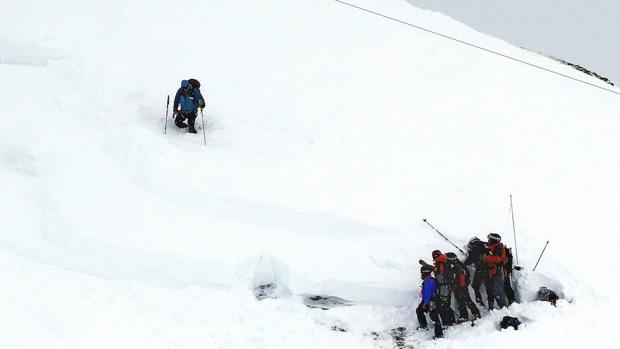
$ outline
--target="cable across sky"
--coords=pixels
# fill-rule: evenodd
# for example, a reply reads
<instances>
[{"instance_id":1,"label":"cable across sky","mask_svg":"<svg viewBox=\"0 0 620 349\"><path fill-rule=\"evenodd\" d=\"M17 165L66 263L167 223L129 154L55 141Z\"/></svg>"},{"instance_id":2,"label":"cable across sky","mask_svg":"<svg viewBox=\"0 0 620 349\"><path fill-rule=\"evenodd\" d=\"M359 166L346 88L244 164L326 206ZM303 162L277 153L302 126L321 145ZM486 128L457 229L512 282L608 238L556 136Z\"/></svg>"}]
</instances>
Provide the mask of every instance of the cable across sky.
<instances>
[{"instance_id":1,"label":"cable across sky","mask_svg":"<svg viewBox=\"0 0 620 349\"><path fill-rule=\"evenodd\" d=\"M461 44L487 52L528 66L578 82L618 95L620 95L619 91L614 90L589 82L549 69L508 55L495 51L458 39L432 30L380 13L340 0L333 0L339 3L389 20L394 21L425 32L450 40L457 42Z\"/></svg>"}]
</instances>

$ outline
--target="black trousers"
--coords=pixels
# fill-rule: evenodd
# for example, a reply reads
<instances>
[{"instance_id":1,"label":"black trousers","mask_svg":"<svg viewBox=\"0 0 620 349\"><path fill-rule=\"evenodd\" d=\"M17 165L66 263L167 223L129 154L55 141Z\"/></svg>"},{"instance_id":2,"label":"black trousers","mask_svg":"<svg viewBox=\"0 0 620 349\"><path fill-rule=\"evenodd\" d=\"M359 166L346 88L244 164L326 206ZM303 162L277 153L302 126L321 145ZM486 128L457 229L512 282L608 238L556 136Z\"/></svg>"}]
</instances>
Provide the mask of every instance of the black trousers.
<instances>
[{"instance_id":1,"label":"black trousers","mask_svg":"<svg viewBox=\"0 0 620 349\"><path fill-rule=\"evenodd\" d=\"M514 291L511 284L511 274L505 274L504 281L504 290L506 297L508 301L508 306L516 301Z\"/></svg>"},{"instance_id":2,"label":"black trousers","mask_svg":"<svg viewBox=\"0 0 620 349\"><path fill-rule=\"evenodd\" d=\"M468 319L468 313L467 308L471 311L472 316L476 317L480 317L480 313L473 301L472 301L467 288L458 288L452 292L454 292L459 312L460 318L463 319Z\"/></svg>"},{"instance_id":3,"label":"black trousers","mask_svg":"<svg viewBox=\"0 0 620 349\"><path fill-rule=\"evenodd\" d=\"M197 117L197 113L196 109L195 111L189 113L185 113L183 112L176 117L174 122L179 124L181 123L186 119L188 120L188 124L190 127L194 127L195 121Z\"/></svg>"},{"instance_id":4,"label":"black trousers","mask_svg":"<svg viewBox=\"0 0 620 349\"><path fill-rule=\"evenodd\" d=\"M475 294L476 300L482 300L481 289L482 285L484 284L486 291L487 295L487 299L489 306L494 305L494 298L491 285L489 280L488 271L486 270L480 270L482 271L475 270L474 277L471 285L473 289Z\"/></svg>"},{"instance_id":5,"label":"black trousers","mask_svg":"<svg viewBox=\"0 0 620 349\"><path fill-rule=\"evenodd\" d=\"M446 326L451 326L456 322L454 310L451 307L451 293L446 296L437 296L437 301L438 313L441 319L442 324Z\"/></svg>"},{"instance_id":6,"label":"black trousers","mask_svg":"<svg viewBox=\"0 0 620 349\"><path fill-rule=\"evenodd\" d=\"M197 111L193 111L192 113L184 114L184 118L185 116L188 120L188 124L190 127L194 127L194 124L197 117Z\"/></svg>"},{"instance_id":7,"label":"black trousers","mask_svg":"<svg viewBox=\"0 0 620 349\"><path fill-rule=\"evenodd\" d=\"M423 308L424 303L422 301L416 309L416 313L418 320L420 328L428 328L428 325L425 314L428 310L431 320L434 324L434 329L435 337L443 337L443 331L441 322L438 314L438 310L433 304L429 304L426 311Z\"/></svg>"}]
</instances>

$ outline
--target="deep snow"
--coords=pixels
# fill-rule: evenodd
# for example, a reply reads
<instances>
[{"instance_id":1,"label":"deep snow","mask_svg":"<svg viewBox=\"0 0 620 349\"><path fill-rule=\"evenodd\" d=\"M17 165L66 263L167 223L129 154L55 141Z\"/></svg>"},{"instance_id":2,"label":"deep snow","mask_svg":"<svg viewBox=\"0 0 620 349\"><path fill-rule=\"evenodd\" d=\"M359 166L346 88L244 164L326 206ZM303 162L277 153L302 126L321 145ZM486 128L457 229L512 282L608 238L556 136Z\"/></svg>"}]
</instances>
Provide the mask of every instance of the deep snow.
<instances>
[{"instance_id":1,"label":"deep snow","mask_svg":"<svg viewBox=\"0 0 620 349\"><path fill-rule=\"evenodd\" d=\"M540 283L559 282L571 303L561 301L557 309L532 301L488 314L475 329L466 325L448 330L446 340L429 342L430 332L410 336L416 347L477 347L503 342L508 347L611 347L617 280L610 255L619 245L615 220L620 205L618 144L620 98L491 56L328 1L188 1L182 10L165 1L49 2L33 0L5 4L0 20L0 95L5 102L4 124L0 131L1 231L0 348L291 348L391 348L389 329L400 326L414 327L419 285L417 259L428 259L433 248L451 248L420 220L424 217L462 246L470 237L499 231L512 246L508 194L514 194L521 265L531 269L546 240L552 241L536 273L523 273L522 294L529 295ZM416 9L403 0L355 0L359 4L598 84L598 80L475 31L446 17ZM166 94L173 94L182 78L199 78L206 99L207 147L200 136L186 134L171 125L163 135ZM282 298L257 301L253 293L260 258L272 260L272 276L281 286ZM305 307L301 299L306 294L336 295L359 304L325 311ZM521 332L494 330L504 313L528 318ZM348 332L332 331L334 325Z\"/></svg>"}]
</instances>

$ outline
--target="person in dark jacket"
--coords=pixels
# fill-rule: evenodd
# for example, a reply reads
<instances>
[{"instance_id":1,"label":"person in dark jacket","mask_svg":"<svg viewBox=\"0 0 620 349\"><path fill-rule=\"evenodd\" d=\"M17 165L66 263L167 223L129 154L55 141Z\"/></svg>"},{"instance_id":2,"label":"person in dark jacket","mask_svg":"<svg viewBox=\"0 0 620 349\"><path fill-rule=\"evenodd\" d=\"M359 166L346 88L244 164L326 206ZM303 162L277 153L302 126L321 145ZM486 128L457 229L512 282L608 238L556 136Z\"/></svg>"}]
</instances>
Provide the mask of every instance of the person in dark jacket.
<instances>
[{"instance_id":1,"label":"person in dark jacket","mask_svg":"<svg viewBox=\"0 0 620 349\"><path fill-rule=\"evenodd\" d=\"M510 248L504 246L506 251L506 262L503 267L504 279L504 290L508 304L509 306L516 301L515 293L512 287L512 279L511 281L512 276L513 268L515 268L513 264L513 256Z\"/></svg>"},{"instance_id":2,"label":"person in dark jacket","mask_svg":"<svg viewBox=\"0 0 620 349\"><path fill-rule=\"evenodd\" d=\"M447 264L451 288L455 296L459 312L459 318L456 323L466 322L469 318L467 309L469 308L471 312L473 320L480 318L480 312L472 300L469 294L468 288L470 280L469 273L466 269L467 268L458 258L456 254L452 252L447 252L446 256L448 260Z\"/></svg>"},{"instance_id":3,"label":"person in dark jacket","mask_svg":"<svg viewBox=\"0 0 620 349\"><path fill-rule=\"evenodd\" d=\"M428 265L423 265L421 268L421 277L423 281L422 285L421 296L422 300L416 310L416 314L418 319L420 329L428 329L428 323L425 314L428 312L434 324L434 328L435 338L439 338L443 337L443 333L442 324L438 314L438 310L436 305L437 289L437 282L431 275L433 268Z\"/></svg>"},{"instance_id":4,"label":"person in dark jacket","mask_svg":"<svg viewBox=\"0 0 620 349\"><path fill-rule=\"evenodd\" d=\"M494 233L488 234L488 240L487 247L489 253L481 256L481 261L487 265L489 278L494 298L500 309L506 306L506 298L504 288L504 266L507 259L506 250L501 241L501 235Z\"/></svg>"},{"instance_id":5,"label":"person in dark jacket","mask_svg":"<svg viewBox=\"0 0 620 349\"><path fill-rule=\"evenodd\" d=\"M468 251L468 255L466 259L463 263L466 265L473 265L475 269L473 279L471 285L475 294L476 302L480 305L484 307L485 305L482 299L481 288L484 283L484 285L486 290L489 309L494 309L494 299L491 286L489 280L488 269L486 263L481 262L481 256L488 253L488 251L485 243L476 237L474 237L469 242L467 246Z\"/></svg>"},{"instance_id":6,"label":"person in dark jacket","mask_svg":"<svg viewBox=\"0 0 620 349\"><path fill-rule=\"evenodd\" d=\"M178 89L175 96L173 107L173 116L175 119L175 125L180 128L184 128L189 126L188 131L191 133L197 133L194 126L198 108L203 109L205 105L204 99L200 91L200 83L195 79L190 79L188 80L183 80L181 84L181 88ZM188 123L187 125L183 122L187 119Z\"/></svg>"}]
</instances>

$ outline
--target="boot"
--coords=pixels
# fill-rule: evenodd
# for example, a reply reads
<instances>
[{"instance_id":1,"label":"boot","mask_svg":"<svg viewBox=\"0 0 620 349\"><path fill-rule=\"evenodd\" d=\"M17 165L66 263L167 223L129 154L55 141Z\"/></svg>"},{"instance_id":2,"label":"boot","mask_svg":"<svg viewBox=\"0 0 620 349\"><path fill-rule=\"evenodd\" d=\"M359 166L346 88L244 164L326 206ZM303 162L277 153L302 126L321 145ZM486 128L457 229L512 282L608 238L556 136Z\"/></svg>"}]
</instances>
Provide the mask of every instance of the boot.
<instances>
[{"instance_id":1,"label":"boot","mask_svg":"<svg viewBox=\"0 0 620 349\"><path fill-rule=\"evenodd\" d=\"M190 125L188 131L190 132L188 133L192 133L196 134L197 132L193 125Z\"/></svg>"},{"instance_id":2,"label":"boot","mask_svg":"<svg viewBox=\"0 0 620 349\"><path fill-rule=\"evenodd\" d=\"M457 324L459 324L469 321L468 318L459 317L456 321Z\"/></svg>"}]
</instances>

